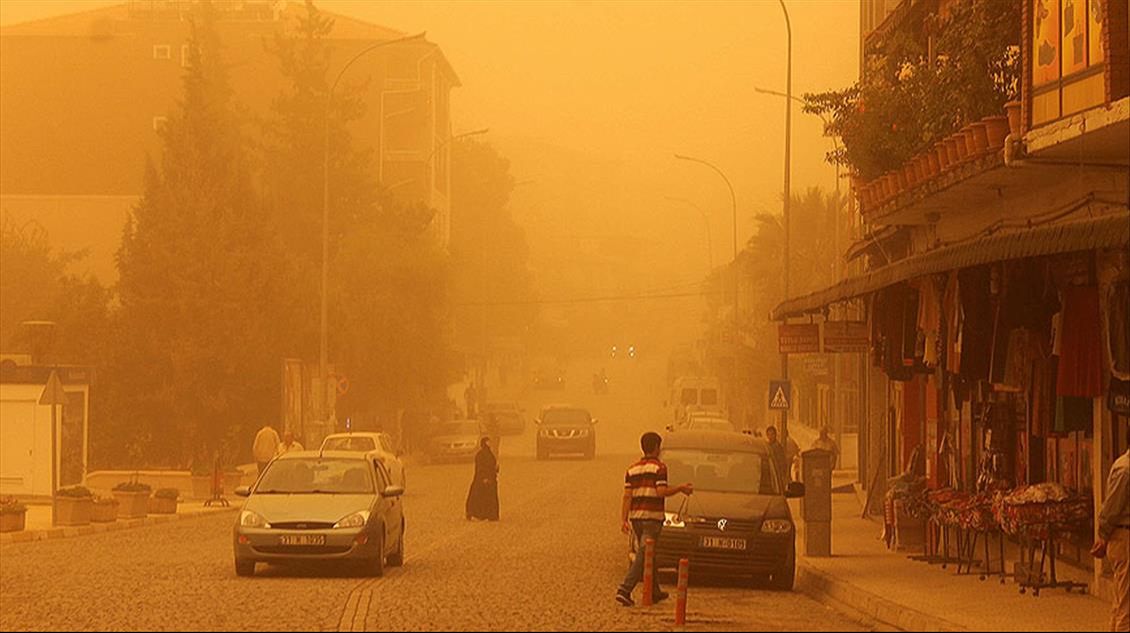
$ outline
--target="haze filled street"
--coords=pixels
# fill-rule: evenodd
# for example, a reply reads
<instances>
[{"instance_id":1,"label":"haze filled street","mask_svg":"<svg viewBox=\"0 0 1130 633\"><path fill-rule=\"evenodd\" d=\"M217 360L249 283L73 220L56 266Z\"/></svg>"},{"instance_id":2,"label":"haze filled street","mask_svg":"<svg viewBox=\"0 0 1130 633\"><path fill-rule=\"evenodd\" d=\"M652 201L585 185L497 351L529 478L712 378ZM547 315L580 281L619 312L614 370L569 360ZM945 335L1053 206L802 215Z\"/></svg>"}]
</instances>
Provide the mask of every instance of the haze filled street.
<instances>
[{"instance_id":1,"label":"haze filled street","mask_svg":"<svg viewBox=\"0 0 1130 633\"><path fill-rule=\"evenodd\" d=\"M470 464L410 465L404 505L408 521L406 566L388 571L383 578L368 578L332 567L260 567L255 578L237 578L232 571L231 532L234 513L102 535L0 547L0 630L234 629L343 630L667 630L673 627L674 598L650 608L623 609L612 598L626 568L626 542L617 525L624 469L637 456L632 449L651 420L661 420L661 392L648 390L637 372L617 374L610 395L597 398L579 388L538 394L524 402L528 413L547 401L590 401L599 426L597 460L563 457L538 462L534 457L534 425L521 437L504 437L500 472L501 522L466 522L462 510L471 474ZM688 628L696 630L865 630L862 625L798 593L785 593L728 581L703 581L695 576L688 603ZM672 578L663 578L666 588L673 591Z\"/></svg>"}]
</instances>

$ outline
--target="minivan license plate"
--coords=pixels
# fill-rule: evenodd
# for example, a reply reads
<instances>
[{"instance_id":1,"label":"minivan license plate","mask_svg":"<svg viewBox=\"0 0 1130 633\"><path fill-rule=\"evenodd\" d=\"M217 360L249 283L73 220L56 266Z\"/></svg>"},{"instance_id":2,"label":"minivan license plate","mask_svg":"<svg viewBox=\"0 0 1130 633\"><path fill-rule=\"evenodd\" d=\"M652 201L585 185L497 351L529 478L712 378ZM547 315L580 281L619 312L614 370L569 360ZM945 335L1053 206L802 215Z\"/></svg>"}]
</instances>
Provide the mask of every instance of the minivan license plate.
<instances>
[{"instance_id":1,"label":"minivan license plate","mask_svg":"<svg viewBox=\"0 0 1130 633\"><path fill-rule=\"evenodd\" d=\"M280 535L280 544L284 546L321 546L325 545L325 535Z\"/></svg>"},{"instance_id":2,"label":"minivan license plate","mask_svg":"<svg viewBox=\"0 0 1130 633\"><path fill-rule=\"evenodd\" d=\"M747 547L747 539L718 537L702 537L701 546L705 548L735 550L744 551Z\"/></svg>"}]
</instances>

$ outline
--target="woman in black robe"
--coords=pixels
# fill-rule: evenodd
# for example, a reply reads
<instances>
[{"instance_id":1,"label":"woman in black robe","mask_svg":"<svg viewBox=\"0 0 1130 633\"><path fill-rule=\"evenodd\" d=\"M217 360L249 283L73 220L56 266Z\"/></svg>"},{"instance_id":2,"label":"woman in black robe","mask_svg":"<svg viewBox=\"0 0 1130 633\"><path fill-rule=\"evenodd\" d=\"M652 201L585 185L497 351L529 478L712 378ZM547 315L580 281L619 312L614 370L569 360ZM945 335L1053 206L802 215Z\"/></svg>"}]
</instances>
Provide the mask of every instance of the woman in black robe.
<instances>
[{"instance_id":1,"label":"woman in black robe","mask_svg":"<svg viewBox=\"0 0 1130 633\"><path fill-rule=\"evenodd\" d=\"M480 449L475 458L475 469L474 478L470 488L466 503L466 516L469 521L474 519L495 521L499 520L499 501L497 483L498 467L497 460L490 446L490 438L483 437L480 443Z\"/></svg>"}]
</instances>

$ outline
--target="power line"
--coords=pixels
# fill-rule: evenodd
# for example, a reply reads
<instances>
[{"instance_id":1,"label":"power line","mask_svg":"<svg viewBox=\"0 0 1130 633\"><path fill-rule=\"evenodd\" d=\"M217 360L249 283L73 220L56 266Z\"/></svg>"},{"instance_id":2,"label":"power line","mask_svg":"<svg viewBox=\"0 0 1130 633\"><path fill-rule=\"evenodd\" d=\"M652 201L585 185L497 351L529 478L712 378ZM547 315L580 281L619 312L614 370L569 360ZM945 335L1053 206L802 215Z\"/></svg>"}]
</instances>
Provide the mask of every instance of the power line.
<instances>
[{"instance_id":1,"label":"power line","mask_svg":"<svg viewBox=\"0 0 1130 633\"><path fill-rule=\"evenodd\" d=\"M534 305L555 305L576 304L617 301L649 300L700 297L723 294L721 292L700 291L687 293L623 295L614 295L567 299L558 299L488 302L464 302L453 304L457 306L511 306Z\"/></svg>"}]
</instances>

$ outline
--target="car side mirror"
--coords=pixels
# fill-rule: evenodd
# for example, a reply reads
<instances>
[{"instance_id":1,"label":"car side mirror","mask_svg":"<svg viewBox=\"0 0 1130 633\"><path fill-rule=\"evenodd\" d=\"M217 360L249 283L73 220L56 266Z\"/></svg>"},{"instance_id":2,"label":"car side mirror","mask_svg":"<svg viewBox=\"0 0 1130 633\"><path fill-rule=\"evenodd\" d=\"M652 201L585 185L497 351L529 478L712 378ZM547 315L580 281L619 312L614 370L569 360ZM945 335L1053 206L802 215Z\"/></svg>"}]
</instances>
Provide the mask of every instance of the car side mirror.
<instances>
[{"instance_id":1,"label":"car side mirror","mask_svg":"<svg viewBox=\"0 0 1130 633\"><path fill-rule=\"evenodd\" d=\"M234 491L234 495L241 497L249 497L251 493L250 486L238 486Z\"/></svg>"},{"instance_id":2,"label":"car side mirror","mask_svg":"<svg viewBox=\"0 0 1130 633\"><path fill-rule=\"evenodd\" d=\"M801 482L792 481L787 484L785 497L790 499L795 498L800 498L804 497L806 493L805 484Z\"/></svg>"},{"instance_id":3,"label":"car side mirror","mask_svg":"<svg viewBox=\"0 0 1130 633\"><path fill-rule=\"evenodd\" d=\"M403 495L405 491L403 486L387 486L381 494L385 498L394 498L399 497Z\"/></svg>"}]
</instances>

